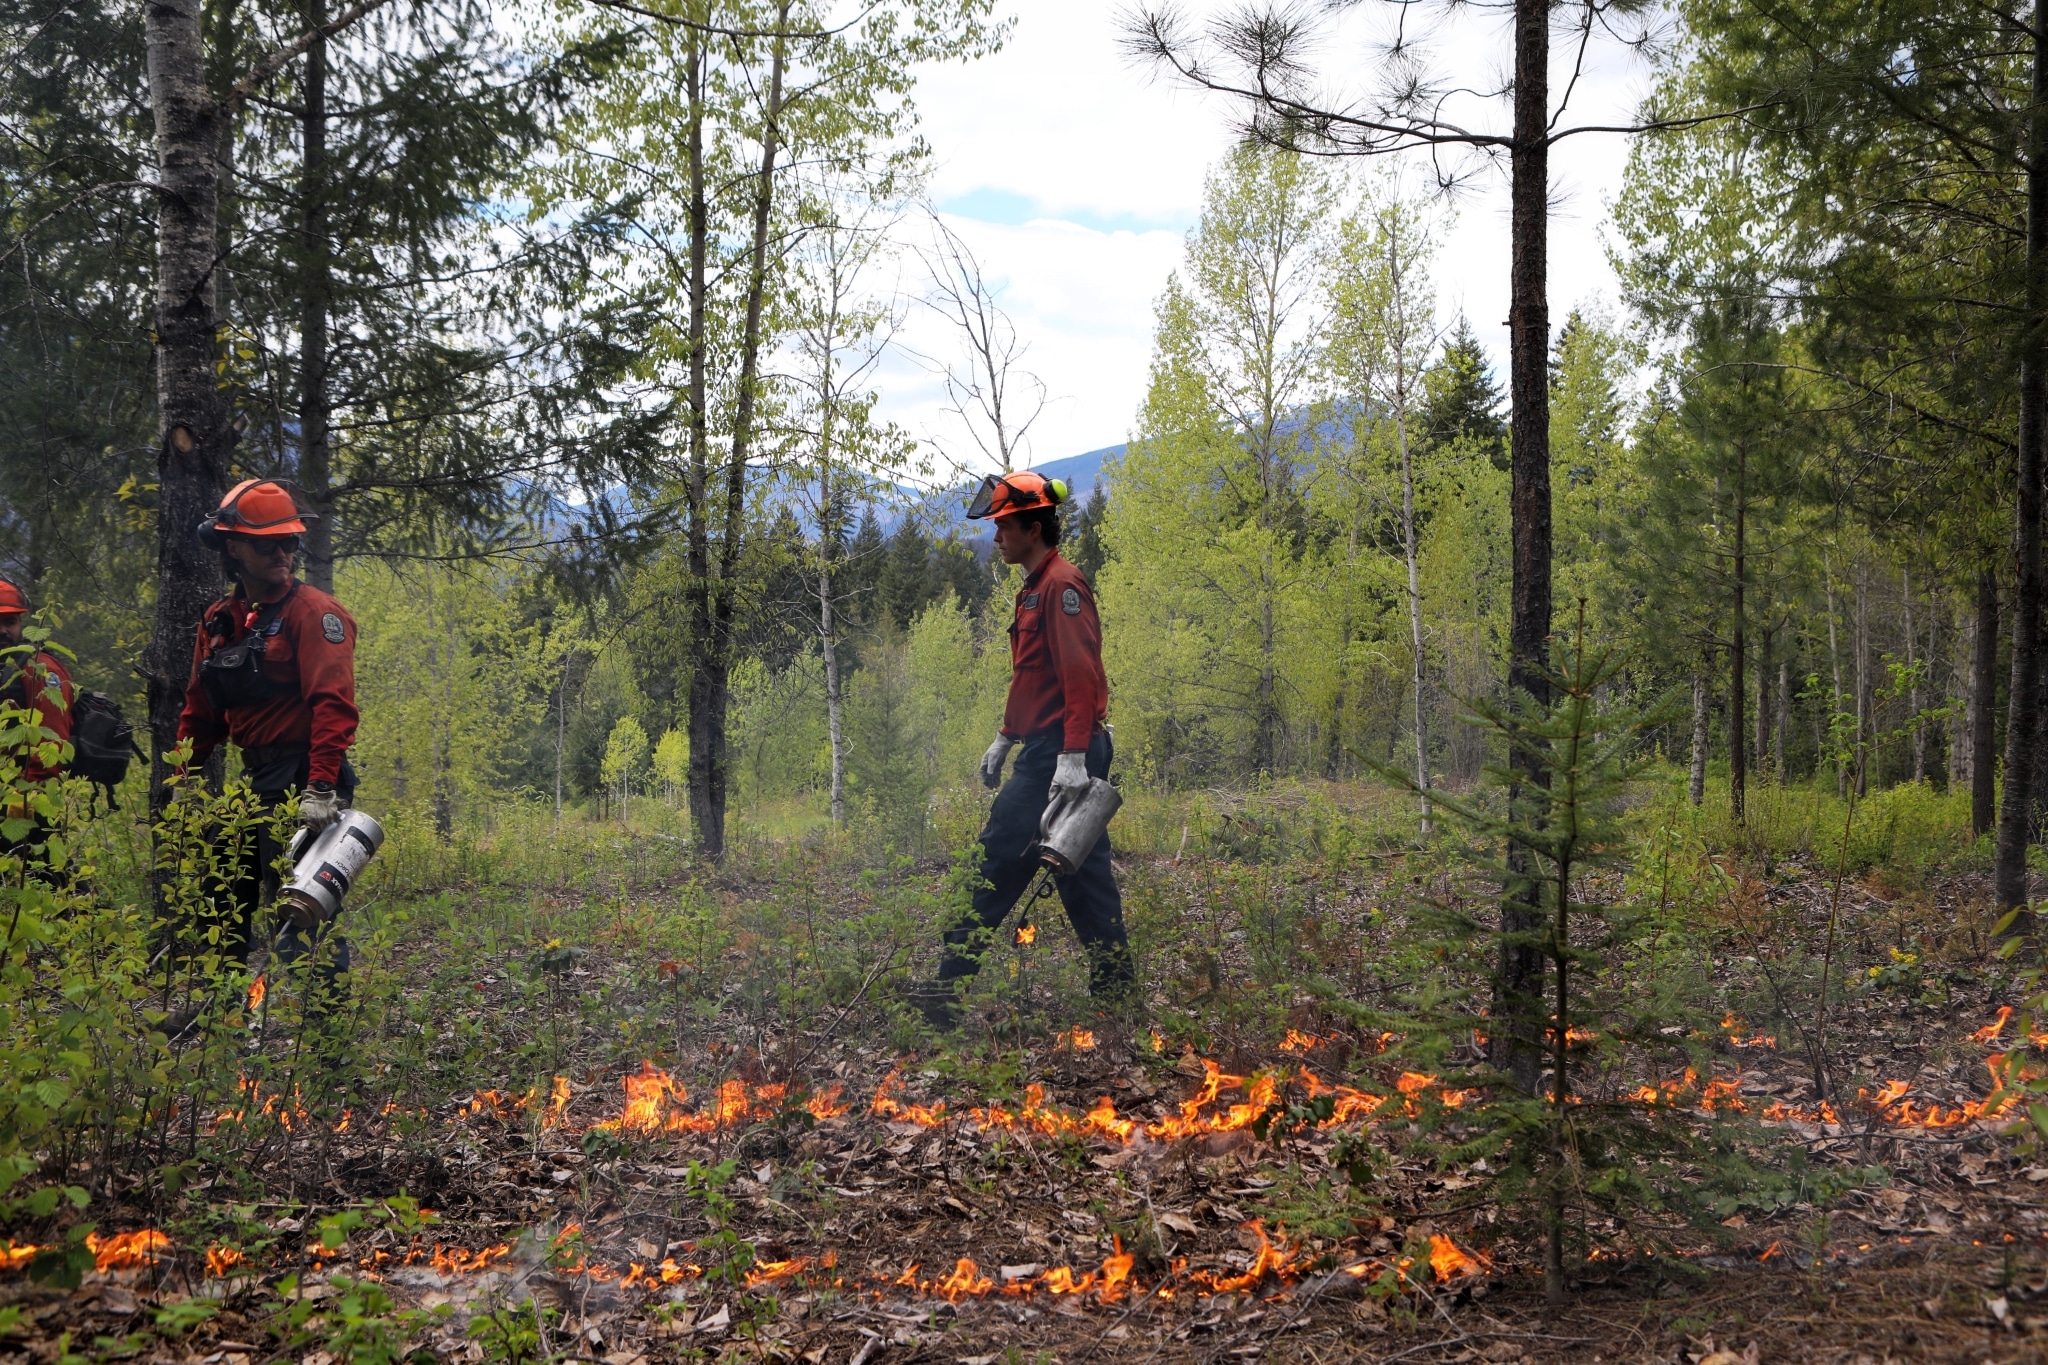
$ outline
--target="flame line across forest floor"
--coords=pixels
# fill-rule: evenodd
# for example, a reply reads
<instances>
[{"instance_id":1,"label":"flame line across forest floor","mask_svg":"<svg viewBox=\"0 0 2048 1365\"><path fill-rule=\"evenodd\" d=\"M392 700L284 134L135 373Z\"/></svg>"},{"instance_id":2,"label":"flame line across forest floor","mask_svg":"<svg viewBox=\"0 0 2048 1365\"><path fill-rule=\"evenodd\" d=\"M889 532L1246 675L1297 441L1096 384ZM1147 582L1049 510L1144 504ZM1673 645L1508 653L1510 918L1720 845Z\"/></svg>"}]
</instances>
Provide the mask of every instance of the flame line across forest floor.
<instances>
[{"instance_id":1,"label":"flame line across forest floor","mask_svg":"<svg viewBox=\"0 0 2048 1365\"><path fill-rule=\"evenodd\" d=\"M1334 1145L1348 1134L1396 1132L1474 1102L1453 1077L1376 1064L1392 1037L1357 1035L1310 1013L1264 1051L1240 1045L1209 1057L1103 1023L1033 1040L1000 1095L982 1095L941 1057L904 1056L858 1038L796 1040L811 1074L782 1081L755 1055L713 1043L627 1068L572 1073L517 1092L481 1088L435 1105L334 1112L250 1082L211 1121L216 1134L274 1134L313 1196L258 1214L263 1237L237 1242L146 1222L92 1239L94 1271L73 1295L36 1288L22 1272L31 1244L0 1245L0 1301L41 1332L118 1337L181 1298L213 1305L211 1318L154 1360L264 1365L256 1301L289 1270L305 1295L333 1297L351 1280L376 1283L400 1305L443 1315L415 1326L415 1344L446 1358L480 1360L464 1326L510 1302L551 1306L547 1353L623 1365L714 1357L888 1365L916 1360L1178 1360L1383 1358L1688 1361L1762 1341L1762 1359L1856 1360L1851 1345L1915 1359L2013 1359L2048 1322L2048 1228L2037 1197L2048 1178L1999 1135L2016 1114L2010 1090L2048 1039L2017 1037L2012 1010L1986 1002L1959 1019L1923 1012L1884 1059L1870 1041L1846 1112L1813 1100L1799 1065L1731 1012L1709 1039L1714 1067L1616 1091L1610 1102L1699 1116L1738 1112L1785 1133L1821 1165L1884 1164L1895 1181L1842 1195L1825 1224L1802 1199L1740 1212L1673 1260L1601 1256L1576 1267L1574 1303L1564 1319L1544 1310L1529 1248L1501 1240L1491 1207L1459 1197L1483 1185L1483 1169L1413 1165L1386 1146L1372 1216L1330 1225ZM313 1215L351 1206L374 1215L324 1249ZM1322 1099L1317 1120L1259 1134L1277 1102ZM438 1212L426 1225L384 1216L404 1189ZM1923 1008L1875 1001L1871 1018Z\"/></svg>"}]
</instances>

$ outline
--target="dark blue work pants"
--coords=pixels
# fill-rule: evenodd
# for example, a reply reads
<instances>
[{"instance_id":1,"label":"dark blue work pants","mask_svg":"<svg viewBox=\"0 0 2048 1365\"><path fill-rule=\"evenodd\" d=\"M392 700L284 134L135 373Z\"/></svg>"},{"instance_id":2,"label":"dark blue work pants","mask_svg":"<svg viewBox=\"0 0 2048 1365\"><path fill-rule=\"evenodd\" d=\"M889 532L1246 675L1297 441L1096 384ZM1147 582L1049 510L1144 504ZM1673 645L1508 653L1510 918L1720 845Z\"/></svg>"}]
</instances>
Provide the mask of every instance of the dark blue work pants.
<instances>
[{"instance_id":1,"label":"dark blue work pants","mask_svg":"<svg viewBox=\"0 0 2048 1365\"><path fill-rule=\"evenodd\" d=\"M1003 922L1042 866L1026 852L1037 839L1063 737L1055 732L1025 741L1009 778L999 791L981 836L983 885L974 893L972 913L945 935L946 948L938 974L943 982L974 974L981 962L974 941L978 934L984 943ZM1125 995L1136 977L1123 920L1120 894L1111 867L1111 842L1106 831L1074 875L1054 878L1067 916L1089 959L1091 992L1097 999ZM1087 750L1086 765L1090 777L1106 777L1114 755L1110 734L1097 730Z\"/></svg>"},{"instance_id":2,"label":"dark blue work pants","mask_svg":"<svg viewBox=\"0 0 2048 1365\"><path fill-rule=\"evenodd\" d=\"M278 808L305 785L306 763L302 756L286 787L259 787L255 793L265 821L254 832L252 856L230 862L224 882L215 892L223 922L222 947L228 956L246 966L257 934L274 920L273 955L277 963L289 969L310 956L313 969L307 987L307 1009L314 1015L333 1008L346 998L352 958L349 942L332 919L306 930L290 922L279 899L280 879L274 867L287 848L274 837L268 822ZM357 777L345 760L339 789L345 803L352 802Z\"/></svg>"}]
</instances>

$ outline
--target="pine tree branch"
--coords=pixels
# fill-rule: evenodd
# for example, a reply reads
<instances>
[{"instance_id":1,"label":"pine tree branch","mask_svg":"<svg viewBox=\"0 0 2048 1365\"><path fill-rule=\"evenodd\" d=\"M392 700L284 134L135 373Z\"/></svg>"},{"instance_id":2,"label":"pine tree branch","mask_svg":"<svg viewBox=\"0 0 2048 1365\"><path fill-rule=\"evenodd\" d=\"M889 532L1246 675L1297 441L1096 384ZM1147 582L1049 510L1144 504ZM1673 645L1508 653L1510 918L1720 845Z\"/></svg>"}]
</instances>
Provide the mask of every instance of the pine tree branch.
<instances>
[{"instance_id":1,"label":"pine tree branch","mask_svg":"<svg viewBox=\"0 0 2048 1365\"><path fill-rule=\"evenodd\" d=\"M1384 110L1374 115L1319 108L1273 85L1272 74L1287 75L1290 60L1283 51L1264 49L1240 58L1250 69L1252 84L1236 83L1214 74L1188 53L1193 41L1180 30L1180 16L1169 10L1147 10L1125 20L1124 49L1134 57L1166 66L1178 78L1212 93L1233 97L1275 117L1282 127L1251 129L1261 140L1303 151L1287 134L1305 132L1333 146L1335 155L1382 155L1424 148L1465 146L1482 149L1512 149L1516 142L1511 135L1482 132L1431 116ZM1738 108L1686 116L1645 118L1631 123L1578 125L1549 133L1543 140L1546 146L1583 133L1635 134L1679 130L1746 116L1785 103L1782 94ZM1566 106L1561 103L1549 122L1552 128Z\"/></svg>"},{"instance_id":2,"label":"pine tree branch","mask_svg":"<svg viewBox=\"0 0 2048 1365\"><path fill-rule=\"evenodd\" d=\"M599 7L626 12L705 35L740 40L776 39L793 40L812 40L834 37L855 27L876 11L878 5L870 4L845 23L829 29L811 30L757 30L732 28L711 24L656 10L625 0L588 0Z\"/></svg>"},{"instance_id":3,"label":"pine tree branch","mask_svg":"<svg viewBox=\"0 0 2048 1365\"><path fill-rule=\"evenodd\" d=\"M0 250L0 263L5 263L16 251L20 250L39 229L83 203L111 192L135 189L157 191L160 187L149 181L118 181L97 185L74 196L25 227L4 250Z\"/></svg>"},{"instance_id":4,"label":"pine tree branch","mask_svg":"<svg viewBox=\"0 0 2048 1365\"><path fill-rule=\"evenodd\" d=\"M304 54L317 41L334 36L384 5L389 0L360 0L324 25L309 30L260 59L225 96L219 106L223 111L234 109L297 57Z\"/></svg>"}]
</instances>

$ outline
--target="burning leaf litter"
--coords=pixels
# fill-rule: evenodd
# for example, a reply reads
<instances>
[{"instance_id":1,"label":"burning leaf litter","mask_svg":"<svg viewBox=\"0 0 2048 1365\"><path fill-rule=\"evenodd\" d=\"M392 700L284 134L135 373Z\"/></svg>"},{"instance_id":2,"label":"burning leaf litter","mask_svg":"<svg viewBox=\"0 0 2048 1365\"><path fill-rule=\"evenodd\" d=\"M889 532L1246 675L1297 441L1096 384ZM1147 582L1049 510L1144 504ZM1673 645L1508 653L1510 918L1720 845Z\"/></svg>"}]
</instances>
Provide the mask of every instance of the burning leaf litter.
<instances>
[{"instance_id":1,"label":"burning leaf litter","mask_svg":"<svg viewBox=\"0 0 2048 1365\"><path fill-rule=\"evenodd\" d=\"M675 1257L628 1262L623 1271L584 1255L573 1224L556 1239L549 1262L559 1272L656 1296L725 1273L753 1291L784 1287L887 1298L906 1294L954 1303L977 1298L1054 1299L1114 1304L1142 1291L1164 1303L1182 1295L1283 1294L1314 1271L1407 1291L1418 1260L1426 1262L1425 1279L1444 1285L1489 1273L1489 1253L1468 1251L1445 1233L1429 1231L1426 1255L1371 1257L1334 1265L1253 1217L1240 1225L1257 1248L1233 1269L1196 1268L1181 1256L1147 1284L1120 1238L1095 1266L1003 1266L991 1274L970 1257L955 1257L950 1269L850 1272L839 1267L837 1252L764 1259L738 1270ZM1200 1066L1200 1084L1176 1108L1156 1118L1126 1117L1106 1094L1084 1113L1048 1102L1043 1085L1031 1084L1015 1107L992 1103L958 1109L910 1100L900 1067L882 1079L864 1112L889 1123L928 1130L946 1127L1101 1142L1127 1148L1237 1132L1278 1111L1291 1086L1312 1101L1329 1098L1315 1129L1415 1116L1425 1103L1456 1110L1476 1093L1443 1085L1436 1074L1398 1073L1387 1095L1327 1082L1307 1067L1238 1075L1189 1052L1182 1059ZM813 1093L729 1078L695 1108L686 1086L649 1061L623 1080L624 1109L583 1129L646 1136L708 1134L760 1123L800 1108L820 1122L856 1112L839 1083ZM2009 1117L2021 1106L2020 1083L2039 1074L2012 1051L1984 1059L1994 1090L1983 1099L1951 1104L1916 1099L1902 1079L1859 1091L1858 1108L1874 1121L1900 1128L1951 1128ZM371 1252L354 1263L357 1273L376 1278L398 1267L422 1266L450 1279L498 1270L515 1252L506 1242L474 1249L437 1244ZM576 1132L568 1114L575 1092L567 1078L557 1076L543 1099L538 1085L521 1094L481 1090L459 1106L455 1119L508 1121L532 1113L542 1128ZM1749 1112L1738 1077L1702 1077L1690 1069L1676 1081L1639 1087L1629 1098L1651 1106L1682 1106L1710 1114ZM144 1269L169 1257L173 1245L163 1231L147 1229L86 1240L99 1273ZM245 1081L241 1106L218 1115L215 1124L270 1117L288 1131L304 1131L311 1121L295 1096L265 1095ZM218 1243L201 1252L207 1275L222 1279L258 1271L243 1250ZM1775 1100L1757 1115L1765 1122L1841 1124L1832 1105L1803 1108ZM1774 1037L1749 1033L1732 1013L1720 1025L1729 1046L1775 1048ZM1300 1055L1341 1040L1290 1029L1281 1051ZM0 1243L0 1269L21 1269L45 1247ZM2013 1015L2009 1007L1968 1036L1981 1045L1997 1043ZM1081 1054L1097 1047L1092 1032L1076 1028L1060 1036L1058 1050ZM1146 1041L1163 1053L1165 1039L1153 1032ZM347 1131L347 1114L330 1131ZM334 1256L315 1247L316 1261Z\"/></svg>"}]
</instances>

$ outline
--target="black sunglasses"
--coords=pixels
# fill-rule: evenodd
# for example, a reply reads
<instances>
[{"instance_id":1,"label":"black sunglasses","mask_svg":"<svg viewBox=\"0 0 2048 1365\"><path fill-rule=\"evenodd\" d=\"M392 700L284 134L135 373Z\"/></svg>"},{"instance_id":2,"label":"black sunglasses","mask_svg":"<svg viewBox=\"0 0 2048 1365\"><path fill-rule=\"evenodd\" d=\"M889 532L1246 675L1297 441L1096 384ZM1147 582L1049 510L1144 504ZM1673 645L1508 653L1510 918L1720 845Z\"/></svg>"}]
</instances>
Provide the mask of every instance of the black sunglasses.
<instances>
[{"instance_id":1,"label":"black sunglasses","mask_svg":"<svg viewBox=\"0 0 2048 1365\"><path fill-rule=\"evenodd\" d=\"M266 557L295 556L301 551L303 542L301 536L293 534L276 537L232 537L242 543L251 546Z\"/></svg>"}]
</instances>

